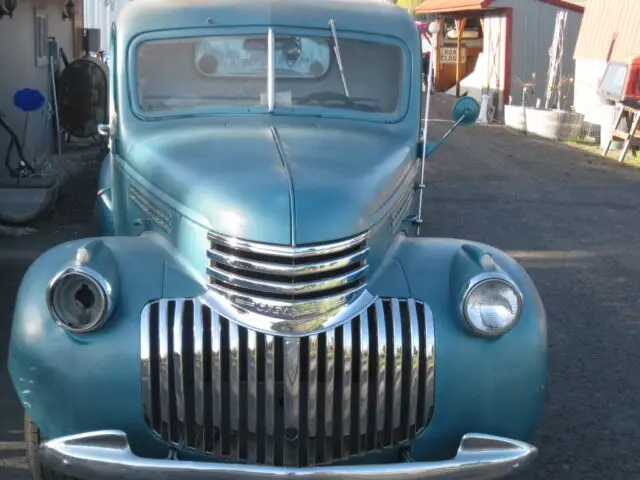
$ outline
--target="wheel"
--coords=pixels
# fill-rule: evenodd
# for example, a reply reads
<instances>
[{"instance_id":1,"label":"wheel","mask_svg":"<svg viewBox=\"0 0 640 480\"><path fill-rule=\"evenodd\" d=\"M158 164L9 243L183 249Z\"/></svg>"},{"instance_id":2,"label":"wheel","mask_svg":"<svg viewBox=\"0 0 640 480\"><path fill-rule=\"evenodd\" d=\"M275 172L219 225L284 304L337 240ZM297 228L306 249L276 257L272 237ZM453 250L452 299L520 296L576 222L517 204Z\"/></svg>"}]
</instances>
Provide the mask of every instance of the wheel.
<instances>
[{"instance_id":1,"label":"wheel","mask_svg":"<svg viewBox=\"0 0 640 480\"><path fill-rule=\"evenodd\" d=\"M40 463L39 454L40 445L48 440L41 434L39 427L30 419L29 413L25 412L24 419L24 428L26 455L31 473L34 480L79 480L72 477L58 474L44 466Z\"/></svg>"}]
</instances>

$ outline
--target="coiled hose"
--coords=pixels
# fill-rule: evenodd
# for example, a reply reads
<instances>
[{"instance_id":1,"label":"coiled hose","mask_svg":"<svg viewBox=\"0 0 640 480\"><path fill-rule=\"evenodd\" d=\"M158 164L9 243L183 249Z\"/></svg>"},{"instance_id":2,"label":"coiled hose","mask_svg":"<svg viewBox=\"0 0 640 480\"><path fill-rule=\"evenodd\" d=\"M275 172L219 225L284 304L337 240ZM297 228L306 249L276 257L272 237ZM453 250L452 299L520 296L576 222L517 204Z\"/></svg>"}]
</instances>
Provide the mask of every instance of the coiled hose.
<instances>
[{"instance_id":1,"label":"coiled hose","mask_svg":"<svg viewBox=\"0 0 640 480\"><path fill-rule=\"evenodd\" d=\"M31 164L26 159L19 138L15 132L6 122L3 115L0 112L0 125L7 133L10 136L10 140L5 157L5 165L11 177L15 178L19 178L29 174L35 174L35 170ZM10 163L12 150L15 147L21 162L21 165L17 168L13 168Z\"/></svg>"}]
</instances>

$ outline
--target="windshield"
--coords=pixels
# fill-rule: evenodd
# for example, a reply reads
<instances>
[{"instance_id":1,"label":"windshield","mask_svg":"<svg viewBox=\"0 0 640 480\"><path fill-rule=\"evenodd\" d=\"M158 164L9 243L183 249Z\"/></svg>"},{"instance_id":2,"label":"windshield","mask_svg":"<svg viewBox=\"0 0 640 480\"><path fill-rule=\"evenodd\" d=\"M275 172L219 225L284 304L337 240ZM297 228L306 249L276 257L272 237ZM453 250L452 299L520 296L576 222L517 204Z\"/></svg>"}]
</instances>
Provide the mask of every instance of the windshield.
<instances>
[{"instance_id":1,"label":"windshield","mask_svg":"<svg viewBox=\"0 0 640 480\"><path fill-rule=\"evenodd\" d=\"M154 40L141 43L137 50L137 78L139 109L144 113L191 113L198 110L268 107L269 40L267 35L216 36ZM402 90L403 66L402 49L394 44L341 38L338 30L336 44L329 29L327 37L280 35L273 36L273 55L275 107L318 107L326 109L341 109L380 113L395 113L399 107Z\"/></svg>"}]
</instances>

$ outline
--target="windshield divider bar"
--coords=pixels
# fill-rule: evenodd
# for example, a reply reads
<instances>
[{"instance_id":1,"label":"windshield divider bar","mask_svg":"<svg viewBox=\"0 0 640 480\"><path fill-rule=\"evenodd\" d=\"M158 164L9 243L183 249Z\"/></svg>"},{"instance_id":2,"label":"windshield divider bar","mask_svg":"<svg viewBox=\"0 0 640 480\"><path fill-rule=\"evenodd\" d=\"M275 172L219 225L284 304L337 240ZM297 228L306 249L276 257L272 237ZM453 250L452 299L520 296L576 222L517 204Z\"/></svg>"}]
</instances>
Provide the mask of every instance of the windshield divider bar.
<instances>
[{"instance_id":1,"label":"windshield divider bar","mask_svg":"<svg viewBox=\"0 0 640 480\"><path fill-rule=\"evenodd\" d=\"M275 85L274 81L275 77L275 45L274 32L272 28L269 28L267 40L268 44L267 67L268 68L267 77L267 103L269 112L273 112L275 105Z\"/></svg>"}]
</instances>

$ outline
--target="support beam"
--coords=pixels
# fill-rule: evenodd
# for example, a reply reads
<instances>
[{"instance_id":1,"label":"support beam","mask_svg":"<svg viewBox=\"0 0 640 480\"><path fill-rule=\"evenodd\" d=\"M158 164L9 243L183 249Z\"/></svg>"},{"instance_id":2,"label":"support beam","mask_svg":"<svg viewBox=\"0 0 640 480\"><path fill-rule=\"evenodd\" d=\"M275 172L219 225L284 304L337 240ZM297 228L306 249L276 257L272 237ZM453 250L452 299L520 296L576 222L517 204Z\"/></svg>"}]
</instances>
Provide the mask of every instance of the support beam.
<instances>
[{"instance_id":1,"label":"support beam","mask_svg":"<svg viewBox=\"0 0 640 480\"><path fill-rule=\"evenodd\" d=\"M461 66L462 43L462 39L466 25L467 17L463 17L459 20L455 20L457 39L456 64L456 97L460 97Z\"/></svg>"}]
</instances>

